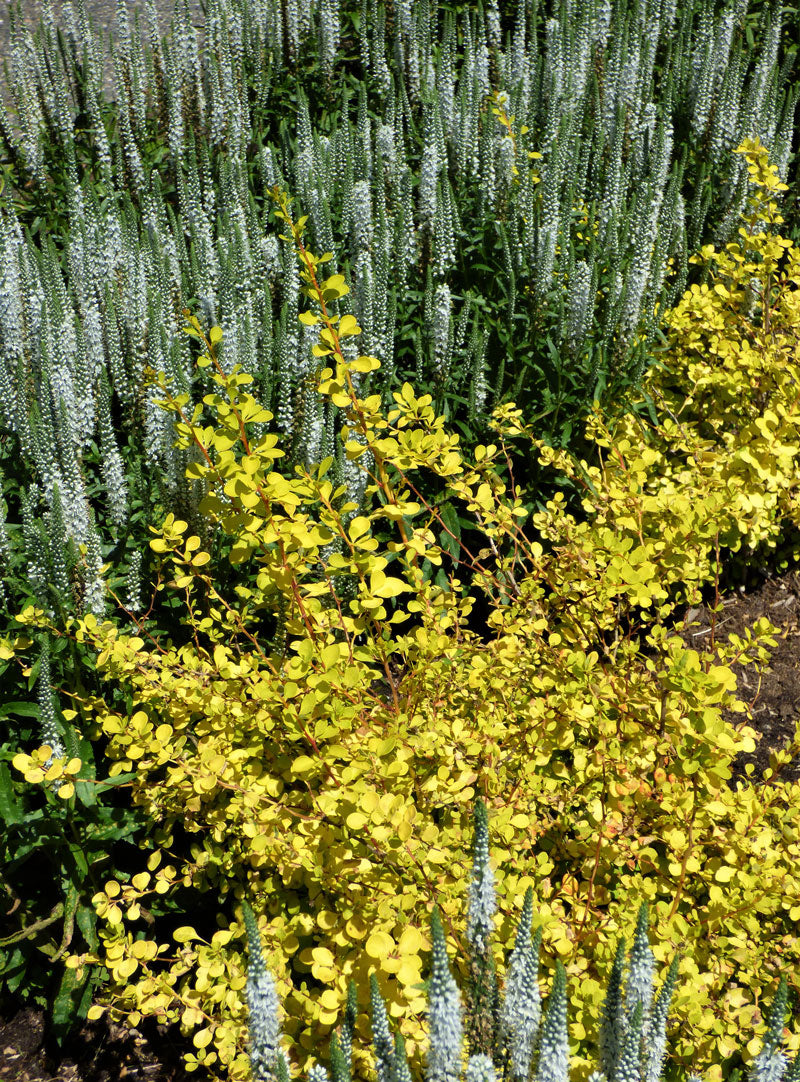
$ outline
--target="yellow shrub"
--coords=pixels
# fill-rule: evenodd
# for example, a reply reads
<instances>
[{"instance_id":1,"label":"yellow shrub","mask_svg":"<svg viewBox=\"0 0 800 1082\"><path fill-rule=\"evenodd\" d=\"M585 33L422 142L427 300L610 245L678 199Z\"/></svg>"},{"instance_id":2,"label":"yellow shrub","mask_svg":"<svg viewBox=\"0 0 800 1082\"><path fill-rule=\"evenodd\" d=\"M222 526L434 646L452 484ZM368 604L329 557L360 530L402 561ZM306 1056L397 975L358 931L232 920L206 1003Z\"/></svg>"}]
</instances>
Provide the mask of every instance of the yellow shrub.
<instances>
[{"instance_id":1,"label":"yellow shrub","mask_svg":"<svg viewBox=\"0 0 800 1082\"><path fill-rule=\"evenodd\" d=\"M301 318L320 327L320 393L345 410L346 453L369 470L369 513L361 513L329 479L330 465L282 476L275 436L250 441L251 426L271 419L243 389L251 379L237 368L227 377L215 362L220 332L190 321L219 390L205 398L212 423L183 414L187 396L165 400L180 416L180 438L201 452L191 474L208 485L202 510L233 539L232 560L258 566L256 583L225 599L215 588L209 556L171 515L152 543L184 605L191 644L149 643L87 617L71 632L98 648L98 668L129 686L136 707L128 718L93 700L79 708L108 738L115 772L137 769L132 798L154 818L154 848L145 870L125 883L109 883L94 901L103 920L101 959L111 974L106 1007L120 1017L180 1018L195 1043L194 1062L234 1078L246 1078L242 897L252 899L284 1006L292 1058L305 1065L338 1019L351 976L361 989L359 1032L367 1035L367 974L375 968L414 1059L420 1037L429 907L436 900L453 950L468 877L471 805L478 790L490 807L501 909L497 938L508 947L526 888L534 889L547 964L560 957L570 976L573 1052L585 1054L596 1029L605 971L619 933L630 934L640 900L650 901L659 963L682 948L676 1058L698 1070L733 1053L763 986L800 958L799 788L769 777L731 789L731 762L754 746L752 730L723 721L721 710L734 704L732 663L764 662L775 630L766 622L700 656L659 623L714 577L718 548L774 537L796 500L788 404L776 430L764 412L745 419L732 445L723 425L715 439L701 427L710 419L665 419L643 439L634 420L591 418L588 430L608 456L595 469L534 442L542 458L584 480L589 519L579 525L555 498L533 521L546 547L523 536L521 500L500 481L495 467L525 427L513 406L497 411L498 444L478 448L469 463L425 397L404 386L387 416L377 396L360 397L359 378L377 365L372 357L345 362L339 340L360 330L351 316L336 316L334 302L348 290L340 275L319 282L319 268L282 198L278 207L299 252L312 310ZM442 478L485 536L485 549L463 555L474 574L468 595L455 579L447 593L423 578L421 560L439 561L434 510L423 501L413 475L426 469ZM221 928L208 942L188 924L171 934L147 923L148 898L180 887L218 894ZM260 641L257 628L265 610L285 619L286 651ZM488 598L490 635L481 637L466 626L471 605ZM396 540L381 546L375 534L392 529ZM346 602L341 577L354 584ZM197 837L186 847L177 831Z\"/></svg>"}]
</instances>

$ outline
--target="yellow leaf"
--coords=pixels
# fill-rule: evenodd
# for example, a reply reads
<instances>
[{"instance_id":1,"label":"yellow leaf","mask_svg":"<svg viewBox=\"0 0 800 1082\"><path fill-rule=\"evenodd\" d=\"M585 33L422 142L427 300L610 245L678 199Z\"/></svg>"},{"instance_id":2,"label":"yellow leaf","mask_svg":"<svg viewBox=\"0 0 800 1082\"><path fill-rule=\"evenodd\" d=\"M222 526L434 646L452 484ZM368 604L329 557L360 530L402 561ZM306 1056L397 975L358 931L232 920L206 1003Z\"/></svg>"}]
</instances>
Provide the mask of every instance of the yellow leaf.
<instances>
[{"instance_id":1,"label":"yellow leaf","mask_svg":"<svg viewBox=\"0 0 800 1082\"><path fill-rule=\"evenodd\" d=\"M413 985L419 983L421 978L419 959L411 957L403 959L396 972L396 978L403 986Z\"/></svg>"},{"instance_id":2,"label":"yellow leaf","mask_svg":"<svg viewBox=\"0 0 800 1082\"><path fill-rule=\"evenodd\" d=\"M138 967L138 963L135 958L125 958L114 968L115 976L126 980L132 976L136 971Z\"/></svg>"},{"instance_id":3,"label":"yellow leaf","mask_svg":"<svg viewBox=\"0 0 800 1082\"><path fill-rule=\"evenodd\" d=\"M366 533L370 527L370 520L363 516L357 516L351 520L348 526L348 532L350 539L354 541Z\"/></svg>"},{"instance_id":4,"label":"yellow leaf","mask_svg":"<svg viewBox=\"0 0 800 1082\"><path fill-rule=\"evenodd\" d=\"M361 328L358 324L354 316L350 314L342 315L339 325L338 332L340 337L354 336L361 333Z\"/></svg>"},{"instance_id":5,"label":"yellow leaf","mask_svg":"<svg viewBox=\"0 0 800 1082\"><path fill-rule=\"evenodd\" d=\"M361 356L349 363L348 367L355 372L366 373L376 370L380 367L380 362L377 358L369 356Z\"/></svg>"},{"instance_id":6,"label":"yellow leaf","mask_svg":"<svg viewBox=\"0 0 800 1082\"><path fill-rule=\"evenodd\" d=\"M337 990L328 988L319 997L319 1003L324 1010L331 1011L335 1011L339 1005L339 995Z\"/></svg>"},{"instance_id":7,"label":"yellow leaf","mask_svg":"<svg viewBox=\"0 0 800 1082\"><path fill-rule=\"evenodd\" d=\"M415 926L407 925L403 930L398 945L399 951L404 954L416 955L424 948L425 944L421 933Z\"/></svg>"},{"instance_id":8,"label":"yellow leaf","mask_svg":"<svg viewBox=\"0 0 800 1082\"><path fill-rule=\"evenodd\" d=\"M315 760L308 756L300 756L294 760L291 766L291 773L301 775L307 773L314 769L315 764Z\"/></svg>"},{"instance_id":9,"label":"yellow leaf","mask_svg":"<svg viewBox=\"0 0 800 1082\"><path fill-rule=\"evenodd\" d=\"M374 596L384 598L390 598L395 597L404 592L410 591L414 589L402 580L396 577L387 577L382 575L382 573L376 572L371 576L370 583L370 591Z\"/></svg>"},{"instance_id":10,"label":"yellow leaf","mask_svg":"<svg viewBox=\"0 0 800 1082\"><path fill-rule=\"evenodd\" d=\"M196 931L191 926L181 926L175 930L172 934L173 939L179 943L186 943L192 940L197 940L201 938Z\"/></svg>"},{"instance_id":11,"label":"yellow leaf","mask_svg":"<svg viewBox=\"0 0 800 1082\"><path fill-rule=\"evenodd\" d=\"M322 947L317 947L312 949L311 956L314 962L320 965L327 966L334 966L335 960L333 953L328 948Z\"/></svg>"},{"instance_id":12,"label":"yellow leaf","mask_svg":"<svg viewBox=\"0 0 800 1082\"><path fill-rule=\"evenodd\" d=\"M365 950L368 956L375 960L381 960L396 949L396 945L393 939L388 933L382 931L372 932L365 944Z\"/></svg>"},{"instance_id":13,"label":"yellow leaf","mask_svg":"<svg viewBox=\"0 0 800 1082\"><path fill-rule=\"evenodd\" d=\"M328 278L322 285L323 298L327 301L334 300L346 295L350 292L343 275L339 274L335 274Z\"/></svg>"}]
</instances>

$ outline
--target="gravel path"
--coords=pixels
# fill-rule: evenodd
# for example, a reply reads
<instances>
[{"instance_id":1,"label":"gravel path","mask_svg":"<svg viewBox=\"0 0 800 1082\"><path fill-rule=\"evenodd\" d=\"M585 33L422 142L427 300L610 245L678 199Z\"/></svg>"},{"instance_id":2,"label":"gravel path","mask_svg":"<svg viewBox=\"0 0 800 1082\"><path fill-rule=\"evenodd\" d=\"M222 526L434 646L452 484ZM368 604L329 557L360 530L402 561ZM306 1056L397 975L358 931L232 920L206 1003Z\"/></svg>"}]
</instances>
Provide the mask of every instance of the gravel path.
<instances>
[{"instance_id":1,"label":"gravel path","mask_svg":"<svg viewBox=\"0 0 800 1082\"><path fill-rule=\"evenodd\" d=\"M105 56L109 57L109 35L113 35L115 24L116 0L84 0L84 5L95 32L102 32ZM0 1L0 82L4 98L8 99L8 88L1 64L8 58L10 24L9 11L11 4ZM21 9L25 25L32 30L40 23L42 8L40 0L21 0ZM168 33L174 10L174 0L155 0L162 37ZM133 24L134 11L139 7L142 26L147 26L144 4L140 4L133 0L125 0L131 28ZM202 28L205 22L200 0L188 0L192 14L195 27ZM51 0L57 25L65 25L61 15L63 5L61 0ZM109 60L106 67L105 89L108 97L112 97L111 65Z\"/></svg>"}]
</instances>

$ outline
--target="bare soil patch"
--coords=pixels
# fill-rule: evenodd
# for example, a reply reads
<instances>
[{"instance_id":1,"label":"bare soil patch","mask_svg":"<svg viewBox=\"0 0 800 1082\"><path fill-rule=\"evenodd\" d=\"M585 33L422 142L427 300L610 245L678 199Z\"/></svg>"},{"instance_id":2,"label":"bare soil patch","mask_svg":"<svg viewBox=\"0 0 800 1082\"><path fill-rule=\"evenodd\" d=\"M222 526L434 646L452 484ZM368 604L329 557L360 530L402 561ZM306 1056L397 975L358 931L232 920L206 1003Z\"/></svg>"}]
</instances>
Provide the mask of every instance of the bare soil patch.
<instances>
[{"instance_id":1,"label":"bare soil patch","mask_svg":"<svg viewBox=\"0 0 800 1082\"><path fill-rule=\"evenodd\" d=\"M753 754L736 758L734 778L745 778L744 765L750 761L755 766L753 778L758 779L769 765L770 751L783 749L793 740L800 717L800 571L793 570L779 575L766 572L762 583L747 590L742 586L720 597L724 608L717 614L712 613L709 606L688 609L676 629L688 645L700 652L714 649L714 642L726 639L732 633L740 636L760 618L765 617L778 629L777 640L769 665L761 674L755 673L752 666L733 665L737 678L737 696L751 707L753 720L748 723L760 734L760 740ZM800 756L780 770L780 780L793 781L800 779ZM741 724L743 716L726 710L723 715L734 724Z\"/></svg>"},{"instance_id":2,"label":"bare soil patch","mask_svg":"<svg viewBox=\"0 0 800 1082\"><path fill-rule=\"evenodd\" d=\"M5 1082L161 1082L202 1082L208 1076L199 1071L190 1075L183 1069L181 1057L187 1041L173 1028L142 1024L142 1031L124 1028L103 1020L85 1024L59 1049L49 1048L45 1039L45 1018L41 1011L25 1008L0 1025L0 1078Z\"/></svg>"}]
</instances>

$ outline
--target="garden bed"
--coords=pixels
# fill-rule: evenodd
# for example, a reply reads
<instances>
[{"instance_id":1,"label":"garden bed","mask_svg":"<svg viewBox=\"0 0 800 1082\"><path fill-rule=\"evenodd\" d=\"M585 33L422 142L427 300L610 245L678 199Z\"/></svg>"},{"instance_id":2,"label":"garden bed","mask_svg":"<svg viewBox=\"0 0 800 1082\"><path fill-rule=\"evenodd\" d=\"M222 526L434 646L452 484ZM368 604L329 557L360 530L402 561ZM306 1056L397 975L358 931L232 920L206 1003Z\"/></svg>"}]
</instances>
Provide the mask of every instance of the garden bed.
<instances>
[{"instance_id":1,"label":"garden bed","mask_svg":"<svg viewBox=\"0 0 800 1082\"><path fill-rule=\"evenodd\" d=\"M710 606L688 608L676 625L686 644L700 652L713 649L713 643L733 633L739 635L763 616L780 629L769 667L759 678L750 667L735 666L738 696L752 708L752 725L762 738L753 754L739 759L734 777L744 777L744 763L753 762L756 777L768 766L770 750L781 749L793 738L800 711L800 570L777 574L766 572L762 582L746 589L743 585L722 595L723 610L714 617ZM118 1079L145 1079L149 1082L181 1082L204 1077L201 1071L189 1075L181 1066L181 1035L175 1029L143 1023L142 1030L130 1030L102 1021L84 1024L57 1055L45 1048L43 1013L25 1009L0 1025L0 1079L16 1082L111 1082ZM800 759L781 770L781 781L800 779ZM726 719L741 725L741 715L726 711Z\"/></svg>"}]
</instances>

